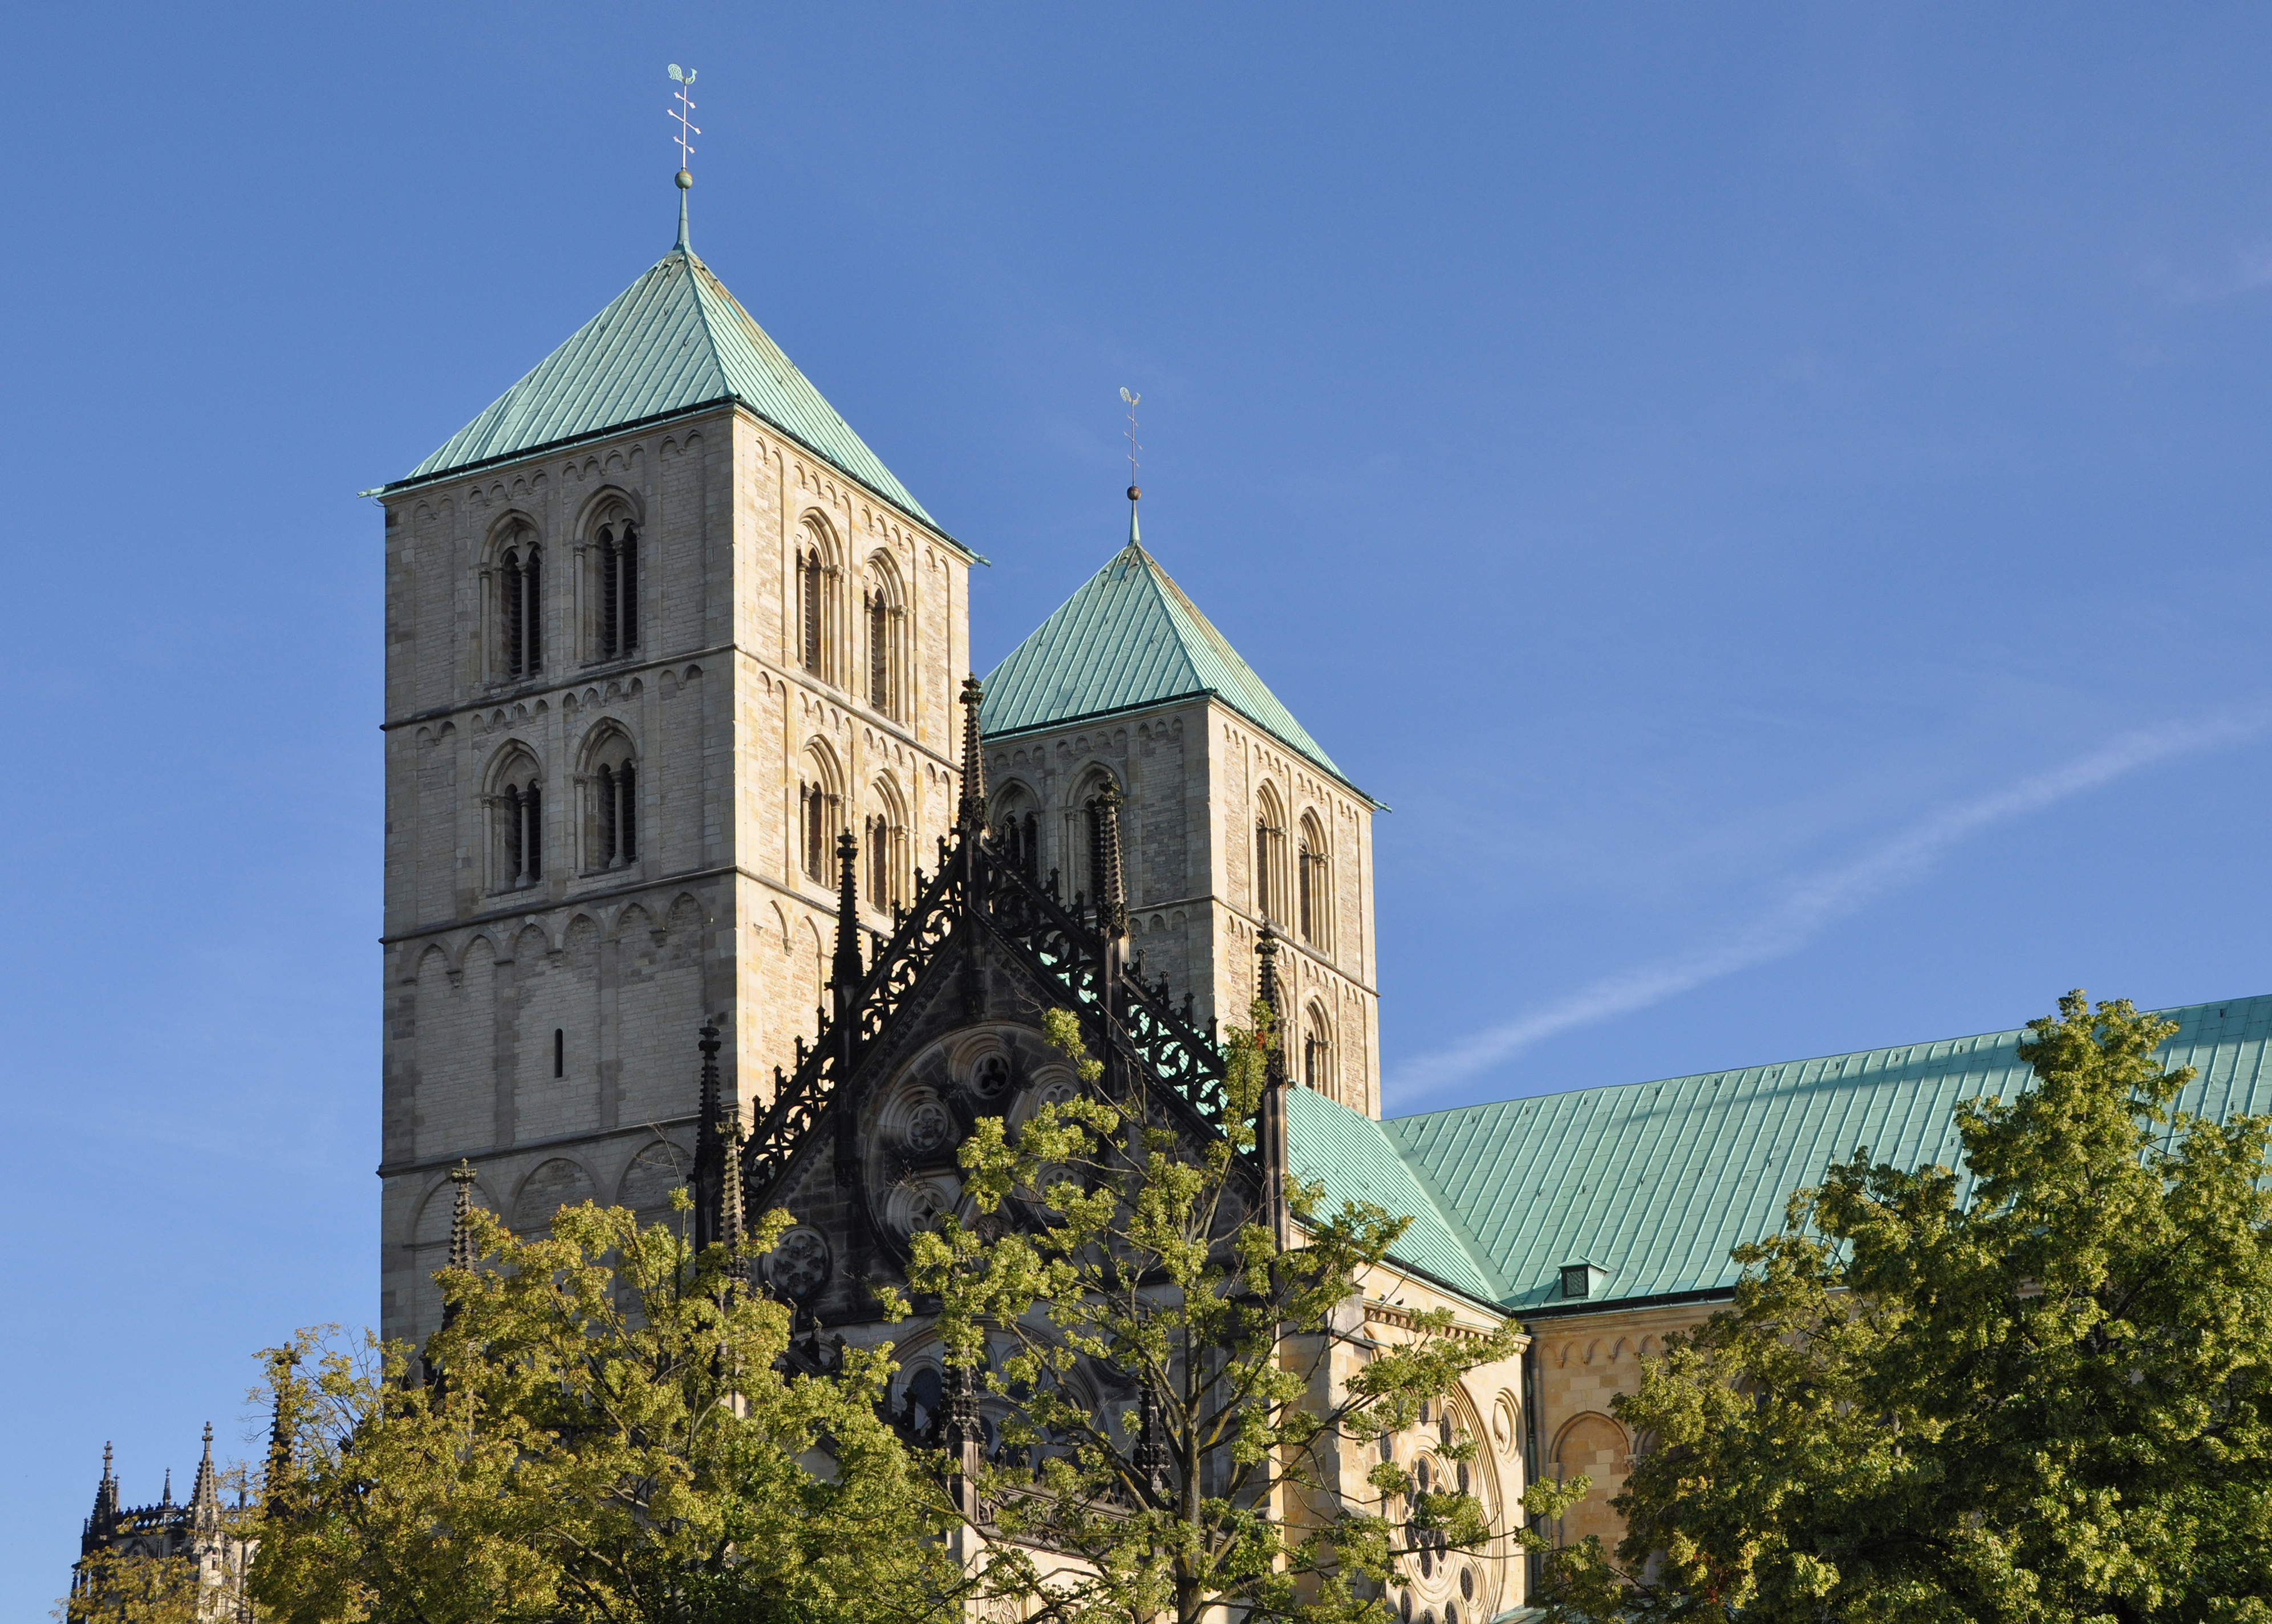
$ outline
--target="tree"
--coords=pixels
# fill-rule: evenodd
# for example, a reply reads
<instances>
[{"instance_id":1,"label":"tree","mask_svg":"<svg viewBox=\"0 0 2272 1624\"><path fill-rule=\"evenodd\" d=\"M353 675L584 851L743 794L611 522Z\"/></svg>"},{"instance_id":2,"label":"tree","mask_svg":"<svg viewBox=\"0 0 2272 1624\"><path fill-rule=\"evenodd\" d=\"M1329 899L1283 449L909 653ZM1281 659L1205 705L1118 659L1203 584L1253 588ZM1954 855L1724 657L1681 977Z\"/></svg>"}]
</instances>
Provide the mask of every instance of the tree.
<instances>
[{"instance_id":1,"label":"tree","mask_svg":"<svg viewBox=\"0 0 2272 1624\"><path fill-rule=\"evenodd\" d=\"M1325 1212L1321 1189L1286 1183L1298 1237L1284 1246L1253 1203L1252 1156L1274 1037L1270 1007L1257 1002L1252 1028L1230 1031L1222 1132L1195 1136L1090 1097L1044 1106L1013 1134L999 1119L981 1119L960 1153L977 1222L946 1221L915 1238L910 1285L937 1299L948 1373L963 1381L961 1417L949 1392L949 1431L970 1435L977 1381L1010 1405L998 1460L964 1454L996 1532L984 1586L1058 1620L1198 1622L1211 1608L1229 1605L1252 1619L1386 1621L1384 1591L1402 1556L1481 1545L1495 1536L1476 1499L1451 1483L1425 1489L1367 1446L1409 1426L1469 1368L1509 1357L1518 1345L1512 1324L1478 1339L1451 1336L1448 1311L1423 1315L1411 1343L1379 1348L1357 1366L1346 1309L1409 1222L1366 1205ZM1050 1013L1049 1035L1093 1085L1102 1074L1070 1012ZM1539 1502L1551 1515L1586 1490L1582 1481ZM1117 1397L1098 1408L1077 1373ZM1039 1222L1005 1223L1013 1201ZM1336 1382L1330 1366L1337 1351L1349 1373ZM1069 1553L1077 1570L1036 1553ZM1472 1440L1447 1451L1470 1459Z\"/></svg>"},{"instance_id":2,"label":"tree","mask_svg":"<svg viewBox=\"0 0 2272 1624\"><path fill-rule=\"evenodd\" d=\"M2174 1025L2074 992L2019 1048L2035 1079L2020 1098L1969 1101L1957 1111L1968 1176L1939 1165L1904 1171L1857 1156L1791 1198L1782 1233L1734 1254L1746 1267L1733 1305L1667 1351L1617 1413L1645 1444L1617 1508L1627 1519L1617 1563L1590 1542L1557 1560L1562 1616L1741 1616L1750 1620L2267 1620L2272 1613L2272 1117L2208 1120L2172 1110L2191 1070L2167 1070L2152 1057Z\"/></svg>"},{"instance_id":3,"label":"tree","mask_svg":"<svg viewBox=\"0 0 2272 1624\"><path fill-rule=\"evenodd\" d=\"M559 1211L546 1239L517 1239L477 1209L468 1214L482 1266L441 1270L449 1320L425 1351L438 1381L412 1382L407 1349L302 1335L269 1365L279 1434L251 1585L256 1600L280 1624L644 1621L691 1624L719 1620L874 1624L930 1616L958 1594L962 1577L940 1545L951 1507L879 1415L891 1366L884 1353L846 1350L826 1373L789 1373L789 1310L746 1284L746 1272L788 1223L776 1213L744 1244L692 1253L670 1223L641 1229L630 1211L587 1204Z\"/></svg>"},{"instance_id":4,"label":"tree","mask_svg":"<svg viewBox=\"0 0 2272 1624\"><path fill-rule=\"evenodd\" d=\"M56 1603L53 1617L67 1624L206 1624L196 1561L186 1556L125 1555L107 1548L90 1553L79 1564L72 1594Z\"/></svg>"}]
</instances>

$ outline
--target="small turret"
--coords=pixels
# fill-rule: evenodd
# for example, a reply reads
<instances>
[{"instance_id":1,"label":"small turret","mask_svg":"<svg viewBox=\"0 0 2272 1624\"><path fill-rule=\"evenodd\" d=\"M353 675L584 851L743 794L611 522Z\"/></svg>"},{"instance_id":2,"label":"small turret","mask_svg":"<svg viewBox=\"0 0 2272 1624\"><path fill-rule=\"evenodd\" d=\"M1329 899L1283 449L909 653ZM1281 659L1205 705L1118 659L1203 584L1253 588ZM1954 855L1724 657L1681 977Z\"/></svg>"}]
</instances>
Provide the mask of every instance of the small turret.
<instances>
[{"instance_id":1,"label":"small turret","mask_svg":"<svg viewBox=\"0 0 2272 1624\"><path fill-rule=\"evenodd\" d=\"M1266 1218L1279 1248L1285 1249L1292 1245L1291 1216L1286 1193L1289 1164L1287 1134L1286 1074L1282 1035L1274 1029L1266 1054L1266 1079L1256 1117L1257 1154L1260 1167ZM1278 938L1266 923L1258 938L1257 999L1271 1010L1274 1026L1282 1025L1283 1004L1277 972Z\"/></svg>"}]
</instances>

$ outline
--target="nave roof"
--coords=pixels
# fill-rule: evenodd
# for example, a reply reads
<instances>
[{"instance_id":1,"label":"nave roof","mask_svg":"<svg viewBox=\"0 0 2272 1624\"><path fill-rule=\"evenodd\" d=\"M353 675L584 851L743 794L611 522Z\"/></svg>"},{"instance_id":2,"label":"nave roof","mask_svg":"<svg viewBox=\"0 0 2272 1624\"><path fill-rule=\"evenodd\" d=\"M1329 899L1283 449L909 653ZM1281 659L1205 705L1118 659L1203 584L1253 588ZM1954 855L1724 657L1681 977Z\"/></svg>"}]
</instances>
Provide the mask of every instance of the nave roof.
<instances>
[{"instance_id":1,"label":"nave roof","mask_svg":"<svg viewBox=\"0 0 2272 1624\"><path fill-rule=\"evenodd\" d=\"M2014 1030L1427 1112L1377 1122L1303 1089L1289 1116L1289 1149L1298 1175L1325 1182L1332 1198L1366 1199L1418 1216L1396 1255L1440 1279L1518 1311L1561 1309L1560 1268L1589 1262L1608 1276L1589 1304L1727 1292L1741 1274L1729 1250L1777 1231L1787 1194L1865 1144L1874 1159L1906 1166L1961 1160L1954 1106L1973 1096L2017 1096L2033 1076L2015 1051L2026 1031ZM2272 994L2163 1010L2179 1028L2160 1053L2166 1066L2197 1069L2177 1109L2213 1117L2272 1111Z\"/></svg>"}]
</instances>

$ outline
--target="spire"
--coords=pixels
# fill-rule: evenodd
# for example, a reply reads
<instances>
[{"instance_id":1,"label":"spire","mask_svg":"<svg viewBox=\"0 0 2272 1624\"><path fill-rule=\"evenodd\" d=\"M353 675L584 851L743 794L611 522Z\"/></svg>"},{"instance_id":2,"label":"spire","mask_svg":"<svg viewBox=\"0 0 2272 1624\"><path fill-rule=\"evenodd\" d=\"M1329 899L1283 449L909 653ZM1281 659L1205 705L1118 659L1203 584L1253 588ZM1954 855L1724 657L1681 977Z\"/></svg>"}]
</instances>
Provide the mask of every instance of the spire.
<instances>
[{"instance_id":1,"label":"spire","mask_svg":"<svg viewBox=\"0 0 2272 1624\"><path fill-rule=\"evenodd\" d=\"M90 1524L90 1531L108 1538L118 1510L118 1492L116 1480L113 1474L113 1448L110 1441L106 1441L103 1455L103 1465Z\"/></svg>"},{"instance_id":2,"label":"spire","mask_svg":"<svg viewBox=\"0 0 2272 1624\"><path fill-rule=\"evenodd\" d=\"M170 1486L170 1466L165 1472L160 1505L161 1508L169 1508L173 1505Z\"/></svg>"},{"instance_id":3,"label":"spire","mask_svg":"<svg viewBox=\"0 0 2272 1624\"><path fill-rule=\"evenodd\" d=\"M681 169L675 179L679 191L679 208L677 234L675 247L679 252L691 254L689 223L688 195L693 181L690 172Z\"/></svg>"},{"instance_id":4,"label":"spire","mask_svg":"<svg viewBox=\"0 0 2272 1624\"><path fill-rule=\"evenodd\" d=\"M986 793L980 722L983 690L975 673L967 677L960 697L965 711L963 735L963 782L958 813L958 827L967 830L975 829L984 822Z\"/></svg>"},{"instance_id":5,"label":"spire","mask_svg":"<svg viewBox=\"0 0 2272 1624\"><path fill-rule=\"evenodd\" d=\"M1125 934L1126 924L1121 857L1119 819L1122 799L1117 786L1108 778L1096 797L1092 834L1092 868L1098 891L1096 901L1099 930L1110 940Z\"/></svg>"},{"instance_id":6,"label":"spire","mask_svg":"<svg viewBox=\"0 0 2272 1624\"><path fill-rule=\"evenodd\" d=\"M462 1159L449 1175L455 1186L447 1266L452 1269L472 1269L476 1261L471 1232L472 1189L477 1175L470 1161Z\"/></svg>"},{"instance_id":7,"label":"spire","mask_svg":"<svg viewBox=\"0 0 2272 1624\"><path fill-rule=\"evenodd\" d=\"M297 1352L288 1349L278 1353L273 1366L273 1398L268 1456L264 1480L264 1500L273 1503L289 1475L292 1459L292 1427L287 1401L292 1381L291 1372L298 1361Z\"/></svg>"},{"instance_id":8,"label":"spire","mask_svg":"<svg viewBox=\"0 0 2272 1624\"><path fill-rule=\"evenodd\" d=\"M1140 498L1140 490L1132 483L1128 489L1127 493L1131 506L1128 542L1131 546L1140 546L1140 535L1138 519L1138 504Z\"/></svg>"},{"instance_id":9,"label":"spire","mask_svg":"<svg viewBox=\"0 0 2272 1624\"><path fill-rule=\"evenodd\" d=\"M1266 1053L1266 1075L1255 1123L1265 1219L1281 1251L1292 1245L1292 1222L1287 1194L1289 1170L1286 1098L1288 1089L1282 1037L1276 1029L1283 1003L1277 972L1278 938L1266 923L1258 937L1258 1001L1269 1008L1271 1027Z\"/></svg>"},{"instance_id":10,"label":"spire","mask_svg":"<svg viewBox=\"0 0 2272 1624\"><path fill-rule=\"evenodd\" d=\"M832 968L837 1019L842 1020L864 974L861 951L857 891L857 841L848 828L838 835L839 890L836 939Z\"/></svg>"},{"instance_id":11,"label":"spire","mask_svg":"<svg viewBox=\"0 0 2272 1624\"><path fill-rule=\"evenodd\" d=\"M219 1501L216 1475L212 1458L213 1427L209 1422L205 1425L203 1434L203 1455L197 1474L191 1500L191 1507L218 1506Z\"/></svg>"},{"instance_id":12,"label":"spire","mask_svg":"<svg viewBox=\"0 0 2272 1624\"><path fill-rule=\"evenodd\" d=\"M698 1046L701 1060L696 1149L691 1182L694 1205L694 1245L698 1253L722 1239L722 1205L725 1196L724 1137L721 1079L717 1058L721 1049L721 1030L714 1015L700 1028Z\"/></svg>"}]
</instances>

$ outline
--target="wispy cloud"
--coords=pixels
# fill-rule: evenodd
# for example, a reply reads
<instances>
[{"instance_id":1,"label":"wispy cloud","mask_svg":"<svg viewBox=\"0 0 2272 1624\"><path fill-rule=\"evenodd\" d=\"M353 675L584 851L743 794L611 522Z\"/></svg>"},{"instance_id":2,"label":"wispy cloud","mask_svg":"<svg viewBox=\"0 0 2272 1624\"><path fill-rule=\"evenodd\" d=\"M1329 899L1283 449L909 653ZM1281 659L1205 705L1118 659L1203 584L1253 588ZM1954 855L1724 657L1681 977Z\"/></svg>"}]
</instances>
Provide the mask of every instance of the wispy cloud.
<instances>
[{"instance_id":1,"label":"wispy cloud","mask_svg":"<svg viewBox=\"0 0 2272 1624\"><path fill-rule=\"evenodd\" d=\"M2096 752L1983 797L1944 808L1856 857L1797 879L1778 902L1729 938L1664 960L1600 978L1554 1002L1404 1063L1388 1080L1388 1090L1401 1105L1439 1093L1551 1036L1648 1007L1719 978L1794 953L1831 924L1924 877L1951 849L1980 834L2173 757L2242 742L2272 726L2272 708L2260 707L2131 734Z\"/></svg>"}]
</instances>

